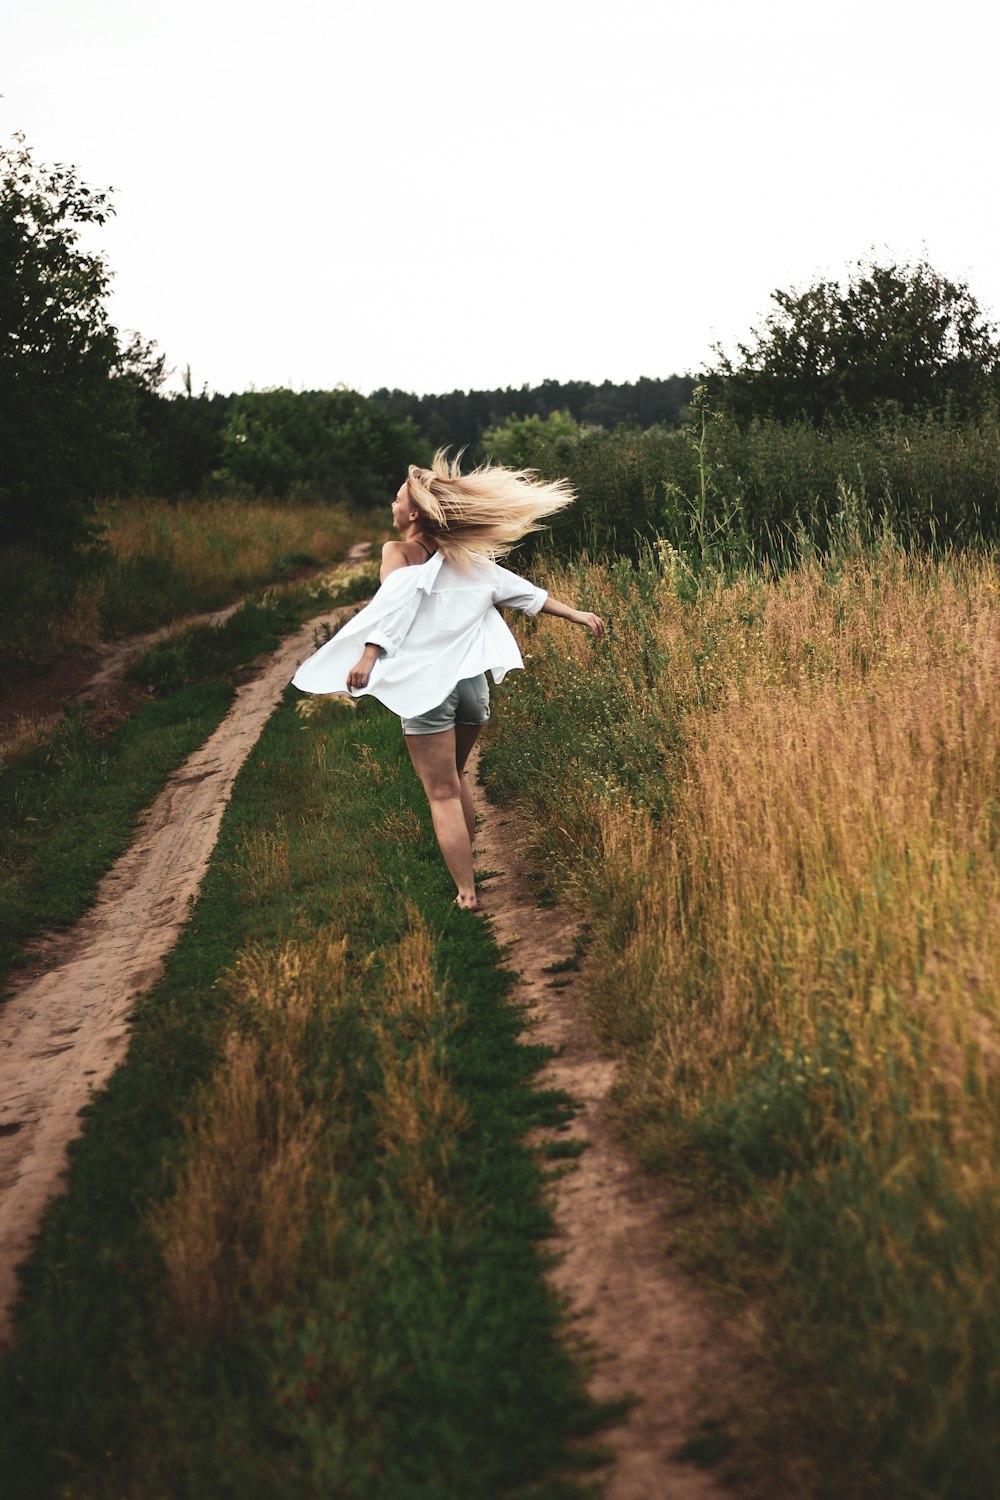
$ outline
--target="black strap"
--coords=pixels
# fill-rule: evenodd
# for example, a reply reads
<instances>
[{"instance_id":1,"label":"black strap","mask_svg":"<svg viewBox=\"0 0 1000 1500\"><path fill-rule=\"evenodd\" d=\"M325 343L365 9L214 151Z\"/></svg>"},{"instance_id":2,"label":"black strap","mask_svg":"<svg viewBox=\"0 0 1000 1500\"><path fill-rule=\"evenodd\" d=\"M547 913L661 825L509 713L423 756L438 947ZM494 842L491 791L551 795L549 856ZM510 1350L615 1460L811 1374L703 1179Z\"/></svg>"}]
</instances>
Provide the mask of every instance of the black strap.
<instances>
[{"instance_id":1,"label":"black strap","mask_svg":"<svg viewBox=\"0 0 1000 1500\"><path fill-rule=\"evenodd\" d=\"M436 549L433 551L424 543L417 538L413 538L413 541L423 549L427 554L428 559L433 556Z\"/></svg>"}]
</instances>

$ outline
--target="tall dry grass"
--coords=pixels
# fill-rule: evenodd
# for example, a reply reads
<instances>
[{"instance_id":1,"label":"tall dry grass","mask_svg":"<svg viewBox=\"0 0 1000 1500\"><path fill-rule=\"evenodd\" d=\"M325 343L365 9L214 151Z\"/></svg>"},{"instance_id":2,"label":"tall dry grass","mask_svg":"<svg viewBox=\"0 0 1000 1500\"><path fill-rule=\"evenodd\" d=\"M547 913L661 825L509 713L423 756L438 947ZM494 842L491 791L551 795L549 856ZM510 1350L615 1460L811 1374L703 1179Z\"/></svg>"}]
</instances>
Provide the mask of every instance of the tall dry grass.
<instances>
[{"instance_id":1,"label":"tall dry grass","mask_svg":"<svg viewBox=\"0 0 1000 1500\"><path fill-rule=\"evenodd\" d=\"M105 504L97 516L105 548L76 559L72 566L22 548L0 554L0 582L7 605L0 635L0 657L40 663L81 645L93 645L106 636L151 628L192 613L213 609L306 566L335 562L355 542L385 536L384 517L316 504L282 504L221 498L172 504L155 498Z\"/></svg>"},{"instance_id":2,"label":"tall dry grass","mask_svg":"<svg viewBox=\"0 0 1000 1500\"><path fill-rule=\"evenodd\" d=\"M698 580L669 547L639 565L566 569L545 580L558 597L580 596L613 621L608 649L595 652L578 634L525 632L537 670L510 693L493 762L500 785L532 799L542 845L594 922L587 997L604 1033L623 1053L621 1097L630 1134L645 1158L688 1171L733 1211L728 1243L749 1246L773 1302L766 1343L783 1378L795 1381L795 1426L822 1450L852 1428L854 1478L835 1464L815 1484L836 1493L866 1493L868 1466L886 1493L971 1494L1000 1479L1000 1454L986 1417L1000 1378L1000 1301L991 1257L1000 1225L1000 577L997 558L969 553L938 560L905 555L886 545L808 564L779 579Z\"/></svg>"},{"instance_id":3,"label":"tall dry grass","mask_svg":"<svg viewBox=\"0 0 1000 1500\"><path fill-rule=\"evenodd\" d=\"M336 1228L335 1162L328 1148L329 1123L336 1097L316 1098L310 1084L310 1025L319 1011L347 1002L350 993L345 940L322 935L303 942L290 942L280 949L251 951L228 976L227 987L237 1007L237 1020L224 1039L221 1059L188 1128L188 1145L173 1196L154 1212L151 1222L160 1247L171 1297L188 1331L200 1335L266 1310L289 1291L310 1221L318 1210L327 1240L334 1239Z\"/></svg>"},{"instance_id":4,"label":"tall dry grass","mask_svg":"<svg viewBox=\"0 0 1000 1500\"><path fill-rule=\"evenodd\" d=\"M655 1069L674 1104L688 1108L710 1081L732 1076L760 1047L762 1029L791 1045L813 1046L832 1005L870 1065L872 1034L913 1067L914 1027L942 1064L932 1075L964 1083L968 1066L985 1078L994 1055L1000 927L998 764L1000 753L1000 612L996 567L981 559L965 559L949 568L902 561L881 576L861 563L832 583L817 564L761 592L748 582L715 591L683 617L675 601L658 611L653 627L671 667L655 686L680 744L663 758L673 806L661 821L616 797L597 799L602 860L623 871L636 895L628 943L611 940L617 978L632 994L631 972L655 1009ZM630 654L643 617L636 611L625 624L624 652ZM680 994L685 1002L677 1014L664 997ZM920 1091L932 1087L923 1066ZM957 1094L949 1109L967 1111Z\"/></svg>"},{"instance_id":5,"label":"tall dry grass","mask_svg":"<svg viewBox=\"0 0 1000 1500\"><path fill-rule=\"evenodd\" d=\"M386 959L378 994L382 1016L373 1022L382 1084L373 1100L378 1142L385 1154L395 1193L425 1233L438 1226L449 1211L448 1167L456 1139L467 1123L466 1113L447 1076L445 1061L448 1020L444 994L434 974L434 944L412 901L407 904L409 930Z\"/></svg>"},{"instance_id":6,"label":"tall dry grass","mask_svg":"<svg viewBox=\"0 0 1000 1500\"><path fill-rule=\"evenodd\" d=\"M339 1146L350 1135L352 1107L343 1084L343 1069L368 1067L363 1054L342 1056L331 1073L316 1044L336 1010L361 1012L379 1083L369 1098L383 1199L397 1204L427 1233L448 1210L448 1163L466 1116L444 1072L445 1001L434 972L434 945L418 910L408 903L408 931L387 954L348 963L348 940L324 934L248 951L226 978L235 1010L218 1065L191 1118L173 1194L150 1216L172 1302L190 1333L201 1336L263 1314L290 1294L307 1240L328 1266L335 1261L342 1212L337 1191Z\"/></svg>"},{"instance_id":7,"label":"tall dry grass","mask_svg":"<svg viewBox=\"0 0 1000 1500\"><path fill-rule=\"evenodd\" d=\"M250 587L270 581L281 569L307 562L323 563L336 559L355 541L374 533L370 518L348 513L342 506L278 505L266 502L223 498L175 504L153 498L105 506L97 518L115 560L125 569L154 561L184 579L188 590L207 600L235 587Z\"/></svg>"}]
</instances>

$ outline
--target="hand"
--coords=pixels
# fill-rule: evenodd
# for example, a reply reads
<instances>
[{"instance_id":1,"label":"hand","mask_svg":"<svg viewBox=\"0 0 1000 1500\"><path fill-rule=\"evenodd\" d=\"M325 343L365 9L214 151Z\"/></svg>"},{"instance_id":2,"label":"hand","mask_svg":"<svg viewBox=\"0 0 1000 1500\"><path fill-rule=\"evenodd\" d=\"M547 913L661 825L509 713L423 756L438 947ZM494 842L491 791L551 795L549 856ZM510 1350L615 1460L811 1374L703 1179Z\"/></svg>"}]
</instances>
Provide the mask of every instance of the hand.
<instances>
[{"instance_id":1,"label":"hand","mask_svg":"<svg viewBox=\"0 0 1000 1500\"><path fill-rule=\"evenodd\" d=\"M602 639L605 633L605 625L603 620L595 614L589 612L577 611L577 622L587 628L595 639Z\"/></svg>"},{"instance_id":2,"label":"hand","mask_svg":"<svg viewBox=\"0 0 1000 1500\"><path fill-rule=\"evenodd\" d=\"M369 678L376 659L366 652L348 673L346 681L348 689L352 691L364 688L368 685Z\"/></svg>"}]
</instances>

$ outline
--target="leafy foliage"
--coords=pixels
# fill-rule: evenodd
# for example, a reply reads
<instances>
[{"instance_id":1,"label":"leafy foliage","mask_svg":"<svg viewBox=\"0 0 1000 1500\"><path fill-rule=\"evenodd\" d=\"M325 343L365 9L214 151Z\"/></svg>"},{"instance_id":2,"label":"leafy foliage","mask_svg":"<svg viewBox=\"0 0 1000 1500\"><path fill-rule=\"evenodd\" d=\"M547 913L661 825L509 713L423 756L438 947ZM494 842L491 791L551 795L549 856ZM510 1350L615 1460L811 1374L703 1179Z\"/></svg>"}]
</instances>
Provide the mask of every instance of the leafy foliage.
<instances>
[{"instance_id":1,"label":"leafy foliage","mask_svg":"<svg viewBox=\"0 0 1000 1500\"><path fill-rule=\"evenodd\" d=\"M547 418L559 411L582 425L609 428L625 423L645 429L657 424L674 425L681 420L692 393L694 378L688 375L672 375L663 379L643 377L636 382L624 383L544 380L539 386L485 390L455 391L445 394L420 396L398 390L379 389L371 397L396 416L407 416L434 447L446 445L469 449L474 456L481 455L487 432L514 419Z\"/></svg>"},{"instance_id":2,"label":"leafy foliage","mask_svg":"<svg viewBox=\"0 0 1000 1500\"><path fill-rule=\"evenodd\" d=\"M914 265L858 262L844 287L838 281L822 281L803 292L777 290L772 294L775 308L732 359L719 351L719 363L707 378L714 403L744 421L757 417L814 421L901 412L949 411L958 418L978 415L1000 387L1000 350L996 332L966 284L949 280L923 260Z\"/></svg>"},{"instance_id":3,"label":"leafy foliage","mask_svg":"<svg viewBox=\"0 0 1000 1500\"><path fill-rule=\"evenodd\" d=\"M958 422L944 414L887 412L877 420L821 424L757 416L746 423L695 404L693 424L679 430L584 432L575 440L535 444L530 460L545 478L568 477L579 499L537 542L529 539L520 555L552 545L560 556L581 548L639 555L648 544L662 539L684 552L712 550L737 564L752 556L781 565L813 547L825 547L847 511L856 511L873 532L885 524L908 542L931 544L994 541L1000 536L1000 421L994 408L977 419Z\"/></svg>"},{"instance_id":4,"label":"leafy foliage","mask_svg":"<svg viewBox=\"0 0 1000 1500\"><path fill-rule=\"evenodd\" d=\"M519 468L531 465L537 450L543 446L565 451L569 443L580 435L581 428L568 411L554 411L544 418L534 414L522 418L510 417L503 423L485 430L482 441L486 458L509 467Z\"/></svg>"},{"instance_id":5,"label":"leafy foliage","mask_svg":"<svg viewBox=\"0 0 1000 1500\"><path fill-rule=\"evenodd\" d=\"M81 228L104 224L113 211L109 195L82 182L74 166L41 166L18 134L10 147L0 148L0 542L43 537L50 549L65 549L88 536L92 498L115 487L119 463L127 454L135 435L134 406L136 388L156 381L163 368L138 340L125 349L109 319L106 303L110 274L103 258L80 247Z\"/></svg>"},{"instance_id":6,"label":"leafy foliage","mask_svg":"<svg viewBox=\"0 0 1000 1500\"><path fill-rule=\"evenodd\" d=\"M293 492L314 494L327 500L344 500L367 506L388 502L412 462L429 461L430 453L407 419L394 418L376 403L351 390L340 388L332 391L302 392L280 389L246 393L235 398L222 439L222 466L217 478L222 486L242 486L254 493L281 497Z\"/></svg>"},{"instance_id":7,"label":"leafy foliage","mask_svg":"<svg viewBox=\"0 0 1000 1500\"><path fill-rule=\"evenodd\" d=\"M211 475L221 468L223 460L223 436L235 397L204 391L196 394L191 390L189 369L185 378L185 394L165 394L148 388L141 393L138 413L143 435L144 457L148 472L145 493L175 499L195 496L205 491Z\"/></svg>"}]
</instances>

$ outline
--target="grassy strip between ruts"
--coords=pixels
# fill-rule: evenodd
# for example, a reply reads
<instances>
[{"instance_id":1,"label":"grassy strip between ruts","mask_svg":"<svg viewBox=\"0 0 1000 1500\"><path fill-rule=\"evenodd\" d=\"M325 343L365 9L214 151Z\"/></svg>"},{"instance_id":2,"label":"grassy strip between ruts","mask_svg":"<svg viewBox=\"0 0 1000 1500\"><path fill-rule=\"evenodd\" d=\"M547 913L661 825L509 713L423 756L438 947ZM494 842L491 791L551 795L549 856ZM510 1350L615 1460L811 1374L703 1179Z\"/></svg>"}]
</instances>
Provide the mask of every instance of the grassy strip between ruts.
<instances>
[{"instance_id":1,"label":"grassy strip between ruts","mask_svg":"<svg viewBox=\"0 0 1000 1500\"><path fill-rule=\"evenodd\" d=\"M590 1461L567 1440L594 1427L577 1370L557 1338L558 1313L542 1275L547 1216L539 1167L520 1137L533 1122L569 1123L568 1101L530 1087L543 1050L517 1042L520 1021L485 923L457 910L394 719L372 704L323 706L303 717L289 700L273 717L238 778L200 898L161 983L137 1007L129 1057L89 1109L85 1133L72 1152L67 1192L49 1210L38 1250L28 1265L17 1346L0 1367L0 1465L14 1497L267 1497L457 1497L577 1493L564 1474Z\"/></svg>"},{"instance_id":2,"label":"grassy strip between ruts","mask_svg":"<svg viewBox=\"0 0 1000 1500\"><path fill-rule=\"evenodd\" d=\"M68 925L82 914L93 897L98 881L127 847L139 816L171 774L215 729L233 700L232 685L223 679L252 660L275 649L293 627L323 610L363 597L374 586L373 570L340 568L322 578L247 601L222 627L195 626L164 639L133 665L129 675L165 696L144 706L108 733L94 732L85 706L70 709L61 724L38 744L12 757L0 771L0 980L16 961L23 943L38 933Z\"/></svg>"}]
</instances>

